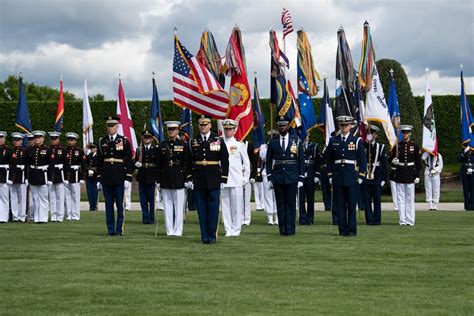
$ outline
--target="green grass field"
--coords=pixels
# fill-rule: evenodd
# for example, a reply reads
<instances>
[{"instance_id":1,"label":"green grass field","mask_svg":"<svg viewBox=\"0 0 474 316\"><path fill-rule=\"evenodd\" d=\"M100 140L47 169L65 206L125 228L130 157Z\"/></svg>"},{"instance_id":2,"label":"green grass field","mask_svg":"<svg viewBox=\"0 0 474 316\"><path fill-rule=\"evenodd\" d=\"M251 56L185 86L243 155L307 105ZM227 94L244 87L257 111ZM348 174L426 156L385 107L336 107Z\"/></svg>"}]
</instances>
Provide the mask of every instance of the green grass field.
<instances>
[{"instance_id":1,"label":"green grass field","mask_svg":"<svg viewBox=\"0 0 474 316\"><path fill-rule=\"evenodd\" d=\"M441 212L417 212L416 227L399 227L397 212L384 212L382 226L365 226L360 217L357 238L338 237L336 226L330 226L330 212L317 212L315 226L298 226L294 237L279 237L277 227L267 227L264 212L253 212L252 226L243 228L241 237L226 238L221 236L216 245L202 245L200 241L196 212L188 213L184 235L181 239L164 236L163 217L160 213L159 237L154 237L155 226L145 226L140 223L140 212L126 212L125 237L107 237L104 215L101 211L94 220L93 213L83 212L81 222L49 223L45 225L8 223L0 226L1 314L121 314L125 315L160 314L345 314L370 315L393 314L439 315L443 314L472 315L474 310L474 212Z\"/></svg>"}]
</instances>

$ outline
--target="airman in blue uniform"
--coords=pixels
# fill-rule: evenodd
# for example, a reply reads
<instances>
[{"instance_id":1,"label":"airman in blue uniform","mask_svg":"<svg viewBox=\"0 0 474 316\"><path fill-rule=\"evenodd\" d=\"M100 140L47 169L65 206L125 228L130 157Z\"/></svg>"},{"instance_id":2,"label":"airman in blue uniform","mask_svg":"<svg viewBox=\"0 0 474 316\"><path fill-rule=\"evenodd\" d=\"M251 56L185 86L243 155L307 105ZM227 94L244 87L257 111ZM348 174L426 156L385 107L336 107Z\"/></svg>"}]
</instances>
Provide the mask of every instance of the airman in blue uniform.
<instances>
[{"instance_id":1,"label":"airman in blue uniform","mask_svg":"<svg viewBox=\"0 0 474 316\"><path fill-rule=\"evenodd\" d=\"M474 211L474 148L467 146L462 153L459 158L459 162L461 162L461 170L460 170L463 189L464 201L464 209L467 211Z\"/></svg>"},{"instance_id":2,"label":"airman in blue uniform","mask_svg":"<svg viewBox=\"0 0 474 316\"><path fill-rule=\"evenodd\" d=\"M327 165L329 180L333 186L334 194L333 199L338 202L335 205L338 215L339 236L355 236L357 233L356 210L358 184L362 184L365 175L367 164L366 156L363 144L361 138L355 136L350 133L351 124L354 119L350 116L340 116L336 118L339 124L340 130L340 134L331 138L326 150L327 158Z\"/></svg>"}]
</instances>

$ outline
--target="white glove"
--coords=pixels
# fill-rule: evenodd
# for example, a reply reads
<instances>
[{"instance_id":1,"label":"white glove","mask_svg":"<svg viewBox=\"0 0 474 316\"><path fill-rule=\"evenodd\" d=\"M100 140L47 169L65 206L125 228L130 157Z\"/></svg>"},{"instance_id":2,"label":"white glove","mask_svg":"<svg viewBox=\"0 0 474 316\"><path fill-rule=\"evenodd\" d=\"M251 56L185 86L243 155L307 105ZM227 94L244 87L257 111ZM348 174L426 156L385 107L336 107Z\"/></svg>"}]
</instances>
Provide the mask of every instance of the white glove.
<instances>
[{"instance_id":1,"label":"white glove","mask_svg":"<svg viewBox=\"0 0 474 316\"><path fill-rule=\"evenodd\" d=\"M385 181L381 181L381 186L382 188L385 184Z\"/></svg>"},{"instance_id":2,"label":"white glove","mask_svg":"<svg viewBox=\"0 0 474 316\"><path fill-rule=\"evenodd\" d=\"M47 181L47 185L50 186L52 186L53 182L52 184L52 181Z\"/></svg>"},{"instance_id":3,"label":"white glove","mask_svg":"<svg viewBox=\"0 0 474 316\"><path fill-rule=\"evenodd\" d=\"M101 190L101 183L99 182L97 182L97 190L101 191L99 190Z\"/></svg>"},{"instance_id":4,"label":"white glove","mask_svg":"<svg viewBox=\"0 0 474 316\"><path fill-rule=\"evenodd\" d=\"M268 181L267 184L267 188L270 192L273 188L273 183L270 181Z\"/></svg>"},{"instance_id":5,"label":"white glove","mask_svg":"<svg viewBox=\"0 0 474 316\"><path fill-rule=\"evenodd\" d=\"M137 168L141 168L142 167L142 163L140 162L136 162L135 165Z\"/></svg>"},{"instance_id":6,"label":"white glove","mask_svg":"<svg viewBox=\"0 0 474 316\"><path fill-rule=\"evenodd\" d=\"M329 178L329 182L331 186L332 184L332 178Z\"/></svg>"},{"instance_id":7,"label":"white glove","mask_svg":"<svg viewBox=\"0 0 474 316\"><path fill-rule=\"evenodd\" d=\"M392 164L397 165L399 164L399 159L398 158L394 158L392 161Z\"/></svg>"},{"instance_id":8,"label":"white glove","mask_svg":"<svg viewBox=\"0 0 474 316\"><path fill-rule=\"evenodd\" d=\"M320 182L318 181L320 181L318 177L316 177L314 179L314 183L316 184Z\"/></svg>"},{"instance_id":9,"label":"white glove","mask_svg":"<svg viewBox=\"0 0 474 316\"><path fill-rule=\"evenodd\" d=\"M255 179L253 178L251 178L250 181L250 183L253 183L251 184L255 183Z\"/></svg>"},{"instance_id":10,"label":"white glove","mask_svg":"<svg viewBox=\"0 0 474 316\"><path fill-rule=\"evenodd\" d=\"M124 188L127 189L131 187L131 182L127 180L125 180L124 184Z\"/></svg>"},{"instance_id":11,"label":"white glove","mask_svg":"<svg viewBox=\"0 0 474 316\"><path fill-rule=\"evenodd\" d=\"M26 185L30 184L29 183L27 179L24 181L25 186Z\"/></svg>"},{"instance_id":12,"label":"white glove","mask_svg":"<svg viewBox=\"0 0 474 316\"><path fill-rule=\"evenodd\" d=\"M81 184L84 184L84 180L81 180L80 179L79 184L83 185Z\"/></svg>"},{"instance_id":13,"label":"white glove","mask_svg":"<svg viewBox=\"0 0 474 316\"><path fill-rule=\"evenodd\" d=\"M298 188L303 187L303 182L299 181L298 180L297 186Z\"/></svg>"},{"instance_id":14,"label":"white glove","mask_svg":"<svg viewBox=\"0 0 474 316\"><path fill-rule=\"evenodd\" d=\"M220 186L221 191L223 189L224 189L226 184L225 183L221 183Z\"/></svg>"},{"instance_id":15,"label":"white glove","mask_svg":"<svg viewBox=\"0 0 474 316\"><path fill-rule=\"evenodd\" d=\"M358 178L357 182L359 183L357 184L362 184L363 183L363 179L359 178Z\"/></svg>"},{"instance_id":16,"label":"white glove","mask_svg":"<svg viewBox=\"0 0 474 316\"><path fill-rule=\"evenodd\" d=\"M160 190L161 185L159 184L161 183L155 183L155 188L158 190Z\"/></svg>"},{"instance_id":17,"label":"white glove","mask_svg":"<svg viewBox=\"0 0 474 316\"><path fill-rule=\"evenodd\" d=\"M470 147L468 146L464 149L464 153L468 152L470 149Z\"/></svg>"},{"instance_id":18,"label":"white glove","mask_svg":"<svg viewBox=\"0 0 474 316\"><path fill-rule=\"evenodd\" d=\"M469 174L472 173L473 169L472 168L468 168L467 171Z\"/></svg>"},{"instance_id":19,"label":"white glove","mask_svg":"<svg viewBox=\"0 0 474 316\"><path fill-rule=\"evenodd\" d=\"M9 180L8 180L5 182L9 185L12 185L13 183L13 181Z\"/></svg>"},{"instance_id":20,"label":"white glove","mask_svg":"<svg viewBox=\"0 0 474 316\"><path fill-rule=\"evenodd\" d=\"M415 178L414 183L417 184L420 182L420 178Z\"/></svg>"},{"instance_id":21,"label":"white glove","mask_svg":"<svg viewBox=\"0 0 474 316\"><path fill-rule=\"evenodd\" d=\"M185 183L185 188L188 189L192 190L194 188L193 183L192 181L189 181Z\"/></svg>"},{"instance_id":22,"label":"white glove","mask_svg":"<svg viewBox=\"0 0 474 316\"><path fill-rule=\"evenodd\" d=\"M68 185L69 183L69 181L67 180L63 180L63 184Z\"/></svg>"}]
</instances>

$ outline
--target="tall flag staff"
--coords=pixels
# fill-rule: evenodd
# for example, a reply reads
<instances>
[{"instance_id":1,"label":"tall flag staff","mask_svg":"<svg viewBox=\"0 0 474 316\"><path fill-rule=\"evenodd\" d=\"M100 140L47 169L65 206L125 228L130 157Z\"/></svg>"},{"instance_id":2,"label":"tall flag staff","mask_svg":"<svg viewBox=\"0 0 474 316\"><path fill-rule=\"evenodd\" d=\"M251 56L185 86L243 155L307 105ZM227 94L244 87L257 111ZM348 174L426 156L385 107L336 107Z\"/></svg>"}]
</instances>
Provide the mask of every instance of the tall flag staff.
<instances>
[{"instance_id":1,"label":"tall flag staff","mask_svg":"<svg viewBox=\"0 0 474 316\"><path fill-rule=\"evenodd\" d=\"M472 128L474 125L474 123L469 103L466 94L463 76L463 64L460 65L461 71L460 75L461 83L461 93L460 97L461 117L461 136L462 146L466 148L471 147L469 148L474 148L474 138L472 132Z\"/></svg>"},{"instance_id":2,"label":"tall flag staff","mask_svg":"<svg viewBox=\"0 0 474 316\"><path fill-rule=\"evenodd\" d=\"M16 117L15 126L21 130L26 133L31 133L32 129L27 102L27 98L26 96L25 89L23 81L23 75L20 71L19 76L19 93L17 111Z\"/></svg>"},{"instance_id":3,"label":"tall flag staff","mask_svg":"<svg viewBox=\"0 0 474 316\"><path fill-rule=\"evenodd\" d=\"M83 123L82 127L83 131L83 148L86 149L88 145L94 141L93 130L93 119L90 105L89 101L87 83L87 78L85 78L84 81L83 107Z\"/></svg>"},{"instance_id":4,"label":"tall flag staff","mask_svg":"<svg viewBox=\"0 0 474 316\"><path fill-rule=\"evenodd\" d=\"M425 88L424 105L423 128L422 148L432 156L437 156L438 152L438 143L436 127L435 119L434 110L432 102L432 97L431 88L428 81L428 74L429 70L427 67L425 70Z\"/></svg>"},{"instance_id":5,"label":"tall flag staff","mask_svg":"<svg viewBox=\"0 0 474 316\"><path fill-rule=\"evenodd\" d=\"M283 46L284 44L283 50L286 55L286 36L293 32L293 25L292 18L289 12L286 8L283 8L282 14L281 17L281 23L283 27Z\"/></svg>"},{"instance_id":6,"label":"tall flag staff","mask_svg":"<svg viewBox=\"0 0 474 316\"><path fill-rule=\"evenodd\" d=\"M119 124L118 133L128 138L130 142L132 154L133 158L135 156L135 152L137 148L137 141L134 127L123 87L120 74L119 75L119 83L117 105L116 110L116 114L119 118Z\"/></svg>"},{"instance_id":7,"label":"tall flag staff","mask_svg":"<svg viewBox=\"0 0 474 316\"><path fill-rule=\"evenodd\" d=\"M57 132L61 132L62 127L63 123L64 113L64 104L63 85L62 75L61 73L60 80L60 87L59 98L55 120L54 130Z\"/></svg>"},{"instance_id":8,"label":"tall flag staff","mask_svg":"<svg viewBox=\"0 0 474 316\"><path fill-rule=\"evenodd\" d=\"M387 104L393 126L398 139L397 143L395 144L396 156L398 158L398 142L402 140L402 134L400 130L401 117L400 113L398 99L394 79L394 70L390 69L390 88Z\"/></svg>"}]
</instances>

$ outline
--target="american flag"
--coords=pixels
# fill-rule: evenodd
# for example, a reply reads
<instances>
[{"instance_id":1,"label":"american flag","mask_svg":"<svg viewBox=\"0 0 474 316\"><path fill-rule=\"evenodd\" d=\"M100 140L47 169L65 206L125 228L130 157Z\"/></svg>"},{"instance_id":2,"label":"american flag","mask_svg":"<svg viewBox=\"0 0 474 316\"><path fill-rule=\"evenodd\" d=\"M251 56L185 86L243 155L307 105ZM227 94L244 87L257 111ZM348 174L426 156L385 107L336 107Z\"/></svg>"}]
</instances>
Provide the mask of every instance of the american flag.
<instances>
[{"instance_id":1,"label":"american flag","mask_svg":"<svg viewBox=\"0 0 474 316\"><path fill-rule=\"evenodd\" d=\"M281 21L281 22L283 26L283 38L284 38L293 31L292 19L290 14L288 10L284 8L282 12Z\"/></svg>"},{"instance_id":2,"label":"american flag","mask_svg":"<svg viewBox=\"0 0 474 316\"><path fill-rule=\"evenodd\" d=\"M229 99L227 94L209 71L191 54L187 50L179 41L175 36L175 46L173 66L173 83L174 103L182 107L188 108L197 113L207 115L217 119L224 119L227 115L229 104Z\"/></svg>"}]
</instances>

